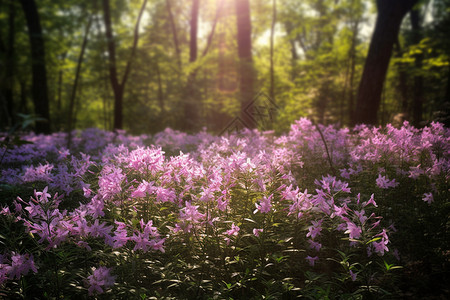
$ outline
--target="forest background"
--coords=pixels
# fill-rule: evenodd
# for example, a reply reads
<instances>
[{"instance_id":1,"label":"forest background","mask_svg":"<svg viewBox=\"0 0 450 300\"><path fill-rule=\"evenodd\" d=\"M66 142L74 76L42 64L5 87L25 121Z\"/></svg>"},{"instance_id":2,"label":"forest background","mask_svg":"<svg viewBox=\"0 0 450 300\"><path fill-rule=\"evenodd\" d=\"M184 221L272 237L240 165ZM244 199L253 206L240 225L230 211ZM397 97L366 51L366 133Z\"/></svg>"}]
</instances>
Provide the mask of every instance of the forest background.
<instances>
[{"instance_id":1,"label":"forest background","mask_svg":"<svg viewBox=\"0 0 450 300\"><path fill-rule=\"evenodd\" d=\"M0 129L6 130L30 115L38 116L46 121L36 123L36 132L69 131L75 128L125 129L134 134L159 132L167 127L195 133L205 127L211 132L220 133L229 128L256 127L265 130L286 131L294 120L307 116L322 124L337 123L344 127L360 123L383 124L408 120L418 127L433 120L449 125L450 93L450 0L397 0L394 5L390 0L365 1L361 0L192 0L0 0Z\"/></svg>"}]
</instances>

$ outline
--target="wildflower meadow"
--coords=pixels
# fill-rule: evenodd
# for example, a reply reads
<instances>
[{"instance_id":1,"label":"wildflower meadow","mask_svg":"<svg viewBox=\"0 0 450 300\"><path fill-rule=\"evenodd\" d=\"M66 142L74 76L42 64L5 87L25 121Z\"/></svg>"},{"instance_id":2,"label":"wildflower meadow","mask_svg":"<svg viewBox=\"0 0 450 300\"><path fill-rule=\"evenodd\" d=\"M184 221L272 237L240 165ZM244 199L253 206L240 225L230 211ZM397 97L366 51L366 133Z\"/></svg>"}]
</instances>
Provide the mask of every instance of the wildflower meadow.
<instances>
[{"instance_id":1,"label":"wildflower meadow","mask_svg":"<svg viewBox=\"0 0 450 300\"><path fill-rule=\"evenodd\" d=\"M123 131L110 132L94 129L72 132L71 148L67 148L67 134L40 135L25 133L14 135L2 134L0 138L0 298L9 299L394 299L449 299L450 235L450 130L439 123L432 123L419 130L406 122L400 127L372 127L361 125L351 128L317 125L306 119L300 119L292 124L289 132L281 135L256 130L216 136L203 131L193 135L168 129L155 135L132 136Z\"/></svg>"}]
</instances>

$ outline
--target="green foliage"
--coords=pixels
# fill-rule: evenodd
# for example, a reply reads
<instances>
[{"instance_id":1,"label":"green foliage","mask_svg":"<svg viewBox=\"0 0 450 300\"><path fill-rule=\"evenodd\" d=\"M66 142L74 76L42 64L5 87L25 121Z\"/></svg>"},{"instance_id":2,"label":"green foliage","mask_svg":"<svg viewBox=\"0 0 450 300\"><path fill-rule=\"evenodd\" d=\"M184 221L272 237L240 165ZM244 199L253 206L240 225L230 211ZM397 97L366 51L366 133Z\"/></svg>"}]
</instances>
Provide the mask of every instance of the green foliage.
<instances>
[{"instance_id":1,"label":"green foliage","mask_svg":"<svg viewBox=\"0 0 450 300\"><path fill-rule=\"evenodd\" d=\"M189 64L189 41L190 1L169 0L180 54L176 52L175 39L166 1L149 1L139 30L140 38L124 97L124 114L125 128L134 133L150 133L160 131L167 127L182 129L184 116L183 104L188 97L187 90L195 91L199 118L196 131L205 126L212 132L221 132L230 121L239 115L240 107L238 100L238 69L234 4L224 0L207 54L202 56L213 28L219 1L202 1L199 20L198 47L198 60ZM277 119L272 126L277 131L284 131L292 121L304 116L314 117L322 123L351 124L359 79L361 75L374 17L373 4L358 0L333 1L329 0L294 1L284 0L276 3L277 14L275 31L274 60L275 66L274 97L278 107ZM67 126L68 103L73 87L76 64L88 18L93 15L94 21L89 37L85 59L81 68L81 77L75 102L76 128L96 127L111 129L113 116L113 95L108 78L109 73L101 3L81 0L45 1L38 4L45 36L49 82L51 118L54 130L64 130ZM447 0L421 2L419 8L424 15L427 6L431 20L423 24L421 43L412 43L410 24L406 21L400 37L402 53L391 65L380 111L380 123L386 123L402 110L402 97L399 93L399 70L409 75L406 82L409 92L414 84L413 76L424 76L423 119L445 118L445 102L449 63L448 17L444 12L450 7ZM266 0L253 0L251 4L254 61L257 75L255 90L267 92L270 88L269 64L270 58L269 39L273 2ZM14 22L14 73L12 78L1 77L12 81L14 111L25 113L33 107L28 94L31 84L28 37L23 29L26 25L17 4ZM112 18L115 36L118 74L123 74L133 41L134 25L142 1L111 0ZM8 46L9 15L8 0L1 4L0 35L4 46L0 52L0 60L4 61ZM415 57L424 55L422 66L415 66ZM197 73L195 81L187 81L194 69ZM6 86L1 85L2 105L6 104L3 91ZM408 103L408 113L414 103Z\"/></svg>"}]
</instances>

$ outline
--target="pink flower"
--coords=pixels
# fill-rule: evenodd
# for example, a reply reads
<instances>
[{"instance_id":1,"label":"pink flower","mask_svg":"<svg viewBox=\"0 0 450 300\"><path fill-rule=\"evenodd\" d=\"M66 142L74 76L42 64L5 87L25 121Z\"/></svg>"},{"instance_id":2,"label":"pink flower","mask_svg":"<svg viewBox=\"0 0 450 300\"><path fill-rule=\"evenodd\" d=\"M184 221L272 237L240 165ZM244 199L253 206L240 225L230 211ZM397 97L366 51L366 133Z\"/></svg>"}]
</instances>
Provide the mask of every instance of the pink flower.
<instances>
[{"instance_id":1,"label":"pink flower","mask_svg":"<svg viewBox=\"0 0 450 300\"><path fill-rule=\"evenodd\" d=\"M226 234L230 236L237 236L239 232L240 228L233 223L231 229L226 231Z\"/></svg>"},{"instance_id":2,"label":"pink flower","mask_svg":"<svg viewBox=\"0 0 450 300\"><path fill-rule=\"evenodd\" d=\"M113 239L113 243L112 247L114 248L118 248L123 246L127 243L130 238L127 235L127 226L126 224L121 222L115 221L116 225L119 225L114 233Z\"/></svg>"},{"instance_id":3,"label":"pink flower","mask_svg":"<svg viewBox=\"0 0 450 300\"><path fill-rule=\"evenodd\" d=\"M36 192L36 190L34 191L35 199L39 201L39 202L46 203L48 202L48 198L52 197L51 196L48 192L47 194L48 188L48 186L46 186L42 192Z\"/></svg>"},{"instance_id":4,"label":"pink flower","mask_svg":"<svg viewBox=\"0 0 450 300\"><path fill-rule=\"evenodd\" d=\"M200 213L198 210L198 207L200 206L195 206L190 203L191 202L186 202L185 207L181 210L180 215L180 219L184 220L185 221L190 221L194 223L198 223L201 219L205 218L205 215Z\"/></svg>"},{"instance_id":5,"label":"pink flower","mask_svg":"<svg viewBox=\"0 0 450 300\"><path fill-rule=\"evenodd\" d=\"M309 256L308 255L305 259L307 260L310 266L314 266L315 265L315 261L317 261L319 259L318 256L313 257Z\"/></svg>"},{"instance_id":6,"label":"pink flower","mask_svg":"<svg viewBox=\"0 0 450 300\"><path fill-rule=\"evenodd\" d=\"M330 218L334 218L335 216L342 217L342 216L347 214L348 206L344 203L345 204L341 207L339 207L335 205L333 205L334 207L334 211L330 216Z\"/></svg>"},{"instance_id":7,"label":"pink flower","mask_svg":"<svg viewBox=\"0 0 450 300\"><path fill-rule=\"evenodd\" d=\"M87 281L89 285L88 291L90 296L94 294L100 294L104 292L103 290L104 288L108 288L114 285L115 280L116 276L111 276L110 273L111 269L106 267L99 267L98 269L94 269L93 274L89 276L88 275Z\"/></svg>"},{"instance_id":8,"label":"pink flower","mask_svg":"<svg viewBox=\"0 0 450 300\"><path fill-rule=\"evenodd\" d=\"M308 229L309 231L306 236L309 237L311 237L313 240L318 234L319 236L322 229L321 225L323 221L324 220L320 220L318 221L312 221L313 226L310 226Z\"/></svg>"},{"instance_id":9,"label":"pink flower","mask_svg":"<svg viewBox=\"0 0 450 300\"><path fill-rule=\"evenodd\" d=\"M98 216L104 216L104 211L103 213L104 205L104 201L96 195L91 200L86 206L87 210L88 208L88 213L94 217L94 218L98 218Z\"/></svg>"},{"instance_id":10,"label":"pink flower","mask_svg":"<svg viewBox=\"0 0 450 300\"><path fill-rule=\"evenodd\" d=\"M165 239L159 239L159 233L157 232L157 228L152 226L152 222L151 220L146 223L141 219L140 226L144 233L137 232L129 239L135 243L134 251L138 250L142 250L146 252L151 249L156 250L160 250L158 251L164 252L164 248L163 242L164 244ZM151 237L154 238L156 239L151 239Z\"/></svg>"},{"instance_id":11,"label":"pink flower","mask_svg":"<svg viewBox=\"0 0 450 300\"><path fill-rule=\"evenodd\" d=\"M391 187L396 187L399 183L394 180L396 179L391 180L386 176L381 176L381 174L379 174L378 179L377 177L376 182L377 186L383 189L387 189Z\"/></svg>"},{"instance_id":12,"label":"pink flower","mask_svg":"<svg viewBox=\"0 0 450 300\"><path fill-rule=\"evenodd\" d=\"M75 244L77 245L81 248L85 248L86 250L91 251L92 249L87 242L83 241L79 241Z\"/></svg>"},{"instance_id":13,"label":"pink flower","mask_svg":"<svg viewBox=\"0 0 450 300\"><path fill-rule=\"evenodd\" d=\"M6 207L2 207L0 214L3 215L7 215L5 216L12 215L8 206L4 206Z\"/></svg>"},{"instance_id":14,"label":"pink flower","mask_svg":"<svg viewBox=\"0 0 450 300\"><path fill-rule=\"evenodd\" d=\"M253 230L253 234L257 237L259 237L260 233L264 232L263 231L263 229L259 229L255 228Z\"/></svg>"},{"instance_id":15,"label":"pink flower","mask_svg":"<svg viewBox=\"0 0 450 300\"><path fill-rule=\"evenodd\" d=\"M305 211L309 209L311 205L311 200L312 194L308 194L306 188L303 193L298 191L298 187L295 191L291 191L291 186L290 186L286 189L285 196L284 197L289 200L293 201L291 205L289 207L289 211L288 215L294 214L295 213L297 214L297 218L299 218L303 215L303 211Z\"/></svg>"},{"instance_id":16,"label":"pink flower","mask_svg":"<svg viewBox=\"0 0 450 300\"><path fill-rule=\"evenodd\" d=\"M9 275L9 279L15 279L13 278L20 279L21 275L26 275L31 270L35 273L37 273L37 269L34 263L33 256L28 254L20 254L13 252L12 251L11 260L11 266L7 265L6 267L6 271Z\"/></svg>"},{"instance_id":17,"label":"pink flower","mask_svg":"<svg viewBox=\"0 0 450 300\"><path fill-rule=\"evenodd\" d=\"M360 212L356 211L354 211L355 214L358 218L361 224L365 224L364 223L368 218L369 217L365 216L365 210L361 210Z\"/></svg>"},{"instance_id":18,"label":"pink flower","mask_svg":"<svg viewBox=\"0 0 450 300\"><path fill-rule=\"evenodd\" d=\"M272 207L271 200L273 196L273 194L271 194L268 198L264 196L259 202L259 204L257 203L255 203L256 209L253 213L259 212L264 213L269 213Z\"/></svg>"},{"instance_id":19,"label":"pink flower","mask_svg":"<svg viewBox=\"0 0 450 300\"><path fill-rule=\"evenodd\" d=\"M176 199L177 198L174 190L172 189L167 189L162 187L158 187L155 189L156 195L156 201L159 202L172 202L174 203Z\"/></svg>"},{"instance_id":20,"label":"pink flower","mask_svg":"<svg viewBox=\"0 0 450 300\"><path fill-rule=\"evenodd\" d=\"M353 273L351 269L349 272L350 272L350 276L353 282L354 280L355 282L357 275L358 274Z\"/></svg>"},{"instance_id":21,"label":"pink flower","mask_svg":"<svg viewBox=\"0 0 450 300\"><path fill-rule=\"evenodd\" d=\"M322 245L321 243L313 241L314 240L308 240L309 245L310 243L310 248L315 249L317 251L319 251L321 249Z\"/></svg>"},{"instance_id":22,"label":"pink flower","mask_svg":"<svg viewBox=\"0 0 450 300\"><path fill-rule=\"evenodd\" d=\"M153 190L153 182L150 182L150 183L144 180L143 181L143 182L139 184L139 186L132 192L131 197L133 198L144 197Z\"/></svg>"},{"instance_id":23,"label":"pink flower","mask_svg":"<svg viewBox=\"0 0 450 300\"><path fill-rule=\"evenodd\" d=\"M355 239L359 238L362 232L361 228L357 226L352 222L347 222L347 230L344 232L349 234L350 239Z\"/></svg>"},{"instance_id":24,"label":"pink flower","mask_svg":"<svg viewBox=\"0 0 450 300\"><path fill-rule=\"evenodd\" d=\"M374 200L374 194L372 194L369 200L369 202L368 200L365 204L364 202L364 207L370 204L374 205L375 207L379 207L378 206Z\"/></svg>"},{"instance_id":25,"label":"pink flower","mask_svg":"<svg viewBox=\"0 0 450 300\"><path fill-rule=\"evenodd\" d=\"M112 230L113 226L106 226L106 222L103 222L100 224L98 219L96 219L93 225L88 228L89 232L92 237L103 237L110 234L111 230Z\"/></svg>"},{"instance_id":26,"label":"pink flower","mask_svg":"<svg viewBox=\"0 0 450 300\"><path fill-rule=\"evenodd\" d=\"M377 242L373 242L372 244L376 252L381 255L384 255L384 251L389 251L389 250L386 245L385 241L381 240L383 241Z\"/></svg>"},{"instance_id":27,"label":"pink flower","mask_svg":"<svg viewBox=\"0 0 450 300\"><path fill-rule=\"evenodd\" d=\"M430 193L424 193L422 199L423 201L429 203L427 204L431 204L434 200L433 195L430 191Z\"/></svg>"},{"instance_id":28,"label":"pink flower","mask_svg":"<svg viewBox=\"0 0 450 300\"><path fill-rule=\"evenodd\" d=\"M237 236L239 232L240 228L233 223L231 229L226 231L225 234L231 237L232 236ZM227 243L228 246L231 240L229 237L226 237L225 240Z\"/></svg>"},{"instance_id":29,"label":"pink flower","mask_svg":"<svg viewBox=\"0 0 450 300\"><path fill-rule=\"evenodd\" d=\"M29 214L29 216L33 218L37 216L44 217L44 212L41 206L42 205L35 205L31 200L29 203L30 206L25 207L25 210L27 210Z\"/></svg>"}]
</instances>

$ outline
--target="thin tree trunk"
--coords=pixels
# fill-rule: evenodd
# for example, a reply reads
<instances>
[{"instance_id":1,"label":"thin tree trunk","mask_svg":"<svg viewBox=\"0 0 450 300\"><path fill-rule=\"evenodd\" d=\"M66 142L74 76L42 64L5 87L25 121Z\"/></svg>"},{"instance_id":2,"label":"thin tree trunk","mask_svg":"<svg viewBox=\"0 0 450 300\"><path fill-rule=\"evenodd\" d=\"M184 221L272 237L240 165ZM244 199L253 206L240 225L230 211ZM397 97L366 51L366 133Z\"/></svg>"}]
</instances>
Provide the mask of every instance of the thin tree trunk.
<instances>
[{"instance_id":1,"label":"thin tree trunk","mask_svg":"<svg viewBox=\"0 0 450 300\"><path fill-rule=\"evenodd\" d=\"M62 105L62 88L63 76L63 72L61 68L58 72L58 76L57 91L57 111L59 115L61 113Z\"/></svg>"},{"instance_id":2,"label":"thin tree trunk","mask_svg":"<svg viewBox=\"0 0 450 300\"><path fill-rule=\"evenodd\" d=\"M41 26L38 11L34 0L20 0L25 16L29 33L30 44L31 48L32 72L32 91L35 113L37 115L47 120L44 122L36 122L36 132L41 133L50 133L50 122L49 105L47 81L47 76L45 60L45 49Z\"/></svg>"},{"instance_id":3,"label":"thin tree trunk","mask_svg":"<svg viewBox=\"0 0 450 300\"><path fill-rule=\"evenodd\" d=\"M181 53L179 45L177 30L176 25L174 19L172 10L170 0L166 0L166 4L167 8L173 36L174 43L176 54L177 61L179 69L180 71L182 66L181 59Z\"/></svg>"},{"instance_id":4,"label":"thin tree trunk","mask_svg":"<svg viewBox=\"0 0 450 300\"><path fill-rule=\"evenodd\" d=\"M423 87L423 76L419 75L414 76L413 101L413 118L415 126L419 126L422 120L423 100L424 96ZM420 19L420 12L418 8L413 8L410 13L410 19L412 28L413 44L419 44L422 37ZM415 66L416 70L421 70L423 63L423 54L422 53L415 55Z\"/></svg>"},{"instance_id":5,"label":"thin tree trunk","mask_svg":"<svg viewBox=\"0 0 450 300\"><path fill-rule=\"evenodd\" d=\"M295 66L296 68L296 63L298 59L298 56L295 43L295 39L292 38L289 38L289 42L291 47L291 81L295 81L296 75ZM291 37L292 31L293 30L291 22L290 23L289 21L285 23L286 31L287 35L290 37Z\"/></svg>"},{"instance_id":6,"label":"thin tree trunk","mask_svg":"<svg viewBox=\"0 0 450 300\"><path fill-rule=\"evenodd\" d=\"M219 91L224 91L226 90L225 79L226 68L225 57L225 52L226 46L225 35L222 31L218 36L218 85Z\"/></svg>"},{"instance_id":7,"label":"thin tree trunk","mask_svg":"<svg viewBox=\"0 0 450 300\"><path fill-rule=\"evenodd\" d=\"M193 62L196 61L197 57L197 36L198 22L199 4L199 0L192 0L191 20L190 21L190 57L189 62Z\"/></svg>"},{"instance_id":8,"label":"thin tree trunk","mask_svg":"<svg viewBox=\"0 0 450 300\"><path fill-rule=\"evenodd\" d=\"M74 114L74 108L78 83L81 71L81 66L83 61L85 50L87 45L89 32L92 22L92 14L89 18L87 26L86 26L83 40L80 53L78 60L74 83L72 89L71 97L69 102L68 117L68 126L67 131L68 135L67 148L70 149L71 145L72 138L71 134L73 127L73 119L76 119L76 116Z\"/></svg>"},{"instance_id":9,"label":"thin tree trunk","mask_svg":"<svg viewBox=\"0 0 450 300\"><path fill-rule=\"evenodd\" d=\"M109 0L102 0L103 5L104 17L107 41L109 58L109 63L110 79L114 94L114 120L113 129L123 129L123 99L126 82L131 68L131 64L134 57L138 42L139 36L139 24L146 6L147 0L144 0L140 10L134 31L134 39L131 53L126 65L123 77L121 82L118 81L117 72L116 59L114 38L112 29L110 9Z\"/></svg>"},{"instance_id":10,"label":"thin tree trunk","mask_svg":"<svg viewBox=\"0 0 450 300\"><path fill-rule=\"evenodd\" d=\"M122 129L122 100L123 94L117 77L116 56L116 50L115 43L112 30L111 17L110 9L109 0L102 0L103 10L104 14L105 32L107 40L107 44L109 64L109 77L113 91L114 95L114 122L113 129Z\"/></svg>"},{"instance_id":11,"label":"thin tree trunk","mask_svg":"<svg viewBox=\"0 0 450 300\"><path fill-rule=\"evenodd\" d=\"M253 102L254 92L254 79L255 75L252 56L251 28L250 11L249 0L235 0L237 20L237 34L238 54L240 63L239 64L239 81L241 110L241 118L245 126L249 128L256 128L256 123L253 116L254 112Z\"/></svg>"},{"instance_id":12,"label":"thin tree trunk","mask_svg":"<svg viewBox=\"0 0 450 300\"><path fill-rule=\"evenodd\" d=\"M202 53L202 57L205 57L207 54L212 43L212 40L214 36L216 29L218 21L220 18L224 3L225 0L221 0L218 5L216 12L215 18L213 24L210 34L208 36L207 40L207 44Z\"/></svg>"},{"instance_id":13,"label":"thin tree trunk","mask_svg":"<svg viewBox=\"0 0 450 300\"><path fill-rule=\"evenodd\" d=\"M340 124L343 125L344 121L344 112L345 102L347 97L347 93L350 69L351 62L349 56L345 73L344 82L344 83L341 100L340 103Z\"/></svg>"},{"instance_id":14,"label":"thin tree trunk","mask_svg":"<svg viewBox=\"0 0 450 300\"><path fill-rule=\"evenodd\" d=\"M270 93L269 93L272 100L275 100L274 81L274 61L273 57L274 55L274 34L277 17L277 11L276 0L273 0L272 7L272 21L270 35Z\"/></svg>"},{"instance_id":15,"label":"thin tree trunk","mask_svg":"<svg viewBox=\"0 0 450 300\"><path fill-rule=\"evenodd\" d=\"M311 56L309 54L309 50L305 44L301 35L302 34L297 34L297 41L298 41L300 46L302 49L306 59L309 60L311 60ZM303 30L304 31L305 31L304 27Z\"/></svg>"},{"instance_id":16,"label":"thin tree trunk","mask_svg":"<svg viewBox=\"0 0 450 300\"><path fill-rule=\"evenodd\" d=\"M198 127L199 115L198 108L199 110L198 99L197 90L195 81L196 73L195 71L189 73L184 95L184 115L183 130L187 131L191 131L196 127ZM194 63L197 59L197 30L198 22L199 0L192 0L192 4L190 24L190 56L189 63Z\"/></svg>"},{"instance_id":17,"label":"thin tree trunk","mask_svg":"<svg viewBox=\"0 0 450 300\"><path fill-rule=\"evenodd\" d=\"M401 97L401 106L402 112L405 116L408 115L408 103L407 82L407 76L401 65L399 65L398 68L399 81L398 86L398 91ZM398 39L397 39L395 44L396 56L398 58L402 57L402 50Z\"/></svg>"},{"instance_id":18,"label":"thin tree trunk","mask_svg":"<svg viewBox=\"0 0 450 300\"><path fill-rule=\"evenodd\" d=\"M356 65L356 41L358 33L359 27L359 20L354 23L353 29L352 42L350 52L351 67L350 68L349 89L349 118L350 122L353 120L354 116L354 81Z\"/></svg>"},{"instance_id":19,"label":"thin tree trunk","mask_svg":"<svg viewBox=\"0 0 450 300\"><path fill-rule=\"evenodd\" d=\"M102 104L103 102L104 125L105 130L109 130L112 128L111 123L111 119L109 111L109 103L108 99L110 98L108 92L108 78L107 71L102 68L99 73L99 79L102 83L103 89ZM95 12L95 21L97 36L99 39L103 35L102 30L100 23L100 16ZM102 61L106 60L104 54L106 51L105 47L101 43L100 56ZM98 11L97 2L95 0L95 11Z\"/></svg>"},{"instance_id":20,"label":"thin tree trunk","mask_svg":"<svg viewBox=\"0 0 450 300\"><path fill-rule=\"evenodd\" d=\"M162 80L159 65L158 61L156 61L155 64L158 82L158 100L160 108L161 114L160 112L161 118L162 119L163 119L165 115L164 98L163 88L162 85Z\"/></svg>"},{"instance_id":21,"label":"thin tree trunk","mask_svg":"<svg viewBox=\"0 0 450 300\"><path fill-rule=\"evenodd\" d=\"M20 90L20 105L18 111L24 114L28 114L27 99L26 82L23 80L19 80Z\"/></svg>"},{"instance_id":22,"label":"thin tree trunk","mask_svg":"<svg viewBox=\"0 0 450 300\"><path fill-rule=\"evenodd\" d=\"M448 103L450 103L450 67L449 70L447 74L447 87L445 97L444 99L447 100ZM448 64L450 65L450 58L449 56Z\"/></svg>"},{"instance_id":23,"label":"thin tree trunk","mask_svg":"<svg viewBox=\"0 0 450 300\"><path fill-rule=\"evenodd\" d=\"M377 113L379 108L383 87L393 47L398 34L401 23L405 15L418 0L398 0L394 2L390 0L377 0L378 15L376 20L375 29L370 44L358 92L356 110L354 117L354 123L360 123L377 124Z\"/></svg>"},{"instance_id":24,"label":"thin tree trunk","mask_svg":"<svg viewBox=\"0 0 450 300\"><path fill-rule=\"evenodd\" d=\"M9 4L8 30L8 42L6 56L6 68L5 72L6 78L5 82L6 84L5 95L7 106L7 113L8 125L11 126L15 123L14 110L14 99L13 95L14 77L14 67L15 58L14 60L15 44L15 4L12 0Z\"/></svg>"},{"instance_id":25,"label":"thin tree trunk","mask_svg":"<svg viewBox=\"0 0 450 300\"><path fill-rule=\"evenodd\" d=\"M196 83L196 77L200 66L198 66L189 73L184 95L184 120L183 124L184 130L191 131L195 130L199 128L200 103L199 102L200 97L197 90ZM202 58L206 56L211 45L212 41L214 35L218 20L220 16L224 1L221 0L217 8L215 17L212 28L207 40L207 44L202 54ZM197 58L197 46L192 47L192 43L190 49L191 49L190 62L191 63L195 62ZM196 24L199 20L191 20L191 26L198 26L192 24ZM193 36L193 31L191 29L191 42L197 38ZM198 13L192 13L192 17L198 18ZM195 5L193 2L193 11ZM195 47L195 53L192 52ZM198 12L198 7L196 9ZM196 5L198 6L198 2ZM195 29L195 33L197 32Z\"/></svg>"},{"instance_id":26,"label":"thin tree trunk","mask_svg":"<svg viewBox=\"0 0 450 300\"><path fill-rule=\"evenodd\" d=\"M0 128L2 128L6 126L8 126L8 117L7 106L6 102L5 95L6 86L3 86L5 79L4 75L0 71ZM3 42L3 40L0 31L0 57L5 55L6 51L7 53L6 47Z\"/></svg>"}]
</instances>

